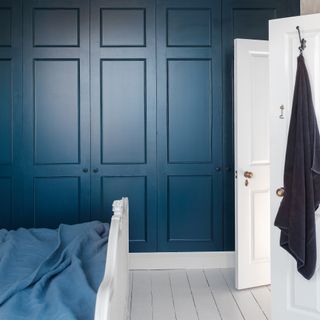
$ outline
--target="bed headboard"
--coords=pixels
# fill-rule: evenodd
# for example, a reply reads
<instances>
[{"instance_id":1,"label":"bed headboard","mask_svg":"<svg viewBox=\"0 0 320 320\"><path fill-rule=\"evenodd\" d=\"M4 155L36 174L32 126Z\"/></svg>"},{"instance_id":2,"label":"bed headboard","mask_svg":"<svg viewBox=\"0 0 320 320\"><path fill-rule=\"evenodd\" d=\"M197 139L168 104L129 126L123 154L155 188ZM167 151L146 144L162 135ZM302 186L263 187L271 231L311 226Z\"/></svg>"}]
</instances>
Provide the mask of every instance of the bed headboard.
<instances>
[{"instance_id":1,"label":"bed headboard","mask_svg":"<svg viewBox=\"0 0 320 320\"><path fill-rule=\"evenodd\" d=\"M108 247L106 265L104 277L98 291L96 300L95 315L95 320L127 320L127 307L129 287L128 253L129 249L129 231L128 227L129 209L129 202L127 197L113 202L113 215L111 221L108 243Z\"/></svg>"}]
</instances>

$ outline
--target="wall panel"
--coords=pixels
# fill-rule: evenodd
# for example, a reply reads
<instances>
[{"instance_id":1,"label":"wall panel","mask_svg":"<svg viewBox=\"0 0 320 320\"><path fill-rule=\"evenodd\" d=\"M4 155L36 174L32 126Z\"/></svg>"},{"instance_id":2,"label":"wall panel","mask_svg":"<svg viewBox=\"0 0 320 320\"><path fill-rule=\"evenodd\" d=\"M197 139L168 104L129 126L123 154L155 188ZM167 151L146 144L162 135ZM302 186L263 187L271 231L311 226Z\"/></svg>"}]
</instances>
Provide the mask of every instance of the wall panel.
<instances>
[{"instance_id":1,"label":"wall panel","mask_svg":"<svg viewBox=\"0 0 320 320\"><path fill-rule=\"evenodd\" d=\"M233 27L233 37L236 38L262 39L268 39L268 20L277 18L277 12L276 8L263 8L265 9L257 8L234 8L232 13Z\"/></svg>"},{"instance_id":2,"label":"wall panel","mask_svg":"<svg viewBox=\"0 0 320 320\"><path fill-rule=\"evenodd\" d=\"M318 0L301 0L301 14L305 15L306 14L310 14L319 13L320 11L320 1Z\"/></svg>"}]
</instances>

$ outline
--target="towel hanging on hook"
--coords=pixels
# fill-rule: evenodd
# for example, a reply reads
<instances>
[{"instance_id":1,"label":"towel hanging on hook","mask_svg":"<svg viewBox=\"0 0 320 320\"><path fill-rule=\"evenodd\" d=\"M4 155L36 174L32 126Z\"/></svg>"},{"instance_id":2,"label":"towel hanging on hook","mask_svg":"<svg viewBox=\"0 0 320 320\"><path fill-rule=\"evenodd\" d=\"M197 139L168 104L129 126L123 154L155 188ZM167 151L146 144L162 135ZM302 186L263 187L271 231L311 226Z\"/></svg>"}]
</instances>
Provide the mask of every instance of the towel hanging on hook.
<instances>
[{"instance_id":1,"label":"towel hanging on hook","mask_svg":"<svg viewBox=\"0 0 320 320\"><path fill-rule=\"evenodd\" d=\"M319 265L317 265L317 256L318 252L317 243L317 227L315 217L315 213L320 204L320 138L317 120L312 99L312 93L308 73L302 52L304 48L302 46L298 60L296 78L290 123L287 141L284 174L284 189L277 191L277 195L283 197L276 218L275 225L281 229L280 243L281 247L288 251L296 260L298 272L307 279L311 279Z\"/></svg>"},{"instance_id":2,"label":"towel hanging on hook","mask_svg":"<svg viewBox=\"0 0 320 320\"><path fill-rule=\"evenodd\" d=\"M306 47L306 40L303 38L301 38L300 28L298 25L296 28L298 32L300 44L299 48L298 48L300 52L300 55L303 55L303 51Z\"/></svg>"}]
</instances>

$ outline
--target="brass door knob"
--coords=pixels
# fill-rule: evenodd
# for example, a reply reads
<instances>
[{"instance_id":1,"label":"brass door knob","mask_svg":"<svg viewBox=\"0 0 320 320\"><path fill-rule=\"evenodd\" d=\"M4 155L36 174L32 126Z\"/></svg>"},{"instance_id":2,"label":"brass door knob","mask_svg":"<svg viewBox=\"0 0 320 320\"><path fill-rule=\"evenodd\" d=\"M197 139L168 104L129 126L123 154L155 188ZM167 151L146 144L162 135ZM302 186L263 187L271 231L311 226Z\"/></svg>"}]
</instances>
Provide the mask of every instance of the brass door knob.
<instances>
[{"instance_id":1,"label":"brass door knob","mask_svg":"<svg viewBox=\"0 0 320 320\"><path fill-rule=\"evenodd\" d=\"M250 179L253 177L253 173L249 171L245 171L244 173L244 177Z\"/></svg>"},{"instance_id":2,"label":"brass door knob","mask_svg":"<svg viewBox=\"0 0 320 320\"><path fill-rule=\"evenodd\" d=\"M277 189L276 192L277 196L279 197L283 197L285 192L285 189L282 187L281 187Z\"/></svg>"}]
</instances>

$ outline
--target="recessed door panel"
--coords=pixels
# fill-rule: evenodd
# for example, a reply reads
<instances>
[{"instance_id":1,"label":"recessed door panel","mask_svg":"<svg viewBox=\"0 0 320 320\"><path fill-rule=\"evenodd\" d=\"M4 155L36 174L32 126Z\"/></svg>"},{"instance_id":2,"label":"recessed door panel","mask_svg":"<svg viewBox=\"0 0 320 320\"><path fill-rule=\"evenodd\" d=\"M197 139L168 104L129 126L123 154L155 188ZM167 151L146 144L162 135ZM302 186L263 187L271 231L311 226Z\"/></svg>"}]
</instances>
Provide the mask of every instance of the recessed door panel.
<instances>
[{"instance_id":1,"label":"recessed door panel","mask_svg":"<svg viewBox=\"0 0 320 320\"><path fill-rule=\"evenodd\" d=\"M201 59L185 60L168 60L167 63L168 80L167 78L168 92L168 139L169 147L168 154L170 163L192 163L211 162L212 121L211 117L212 113L212 109L211 60Z\"/></svg>"},{"instance_id":2,"label":"recessed door panel","mask_svg":"<svg viewBox=\"0 0 320 320\"><path fill-rule=\"evenodd\" d=\"M34 60L34 99L35 103L34 108L35 159L34 160L36 164L46 164L79 163L79 154L80 156L79 144L79 60Z\"/></svg>"},{"instance_id":3,"label":"recessed door panel","mask_svg":"<svg viewBox=\"0 0 320 320\"><path fill-rule=\"evenodd\" d=\"M78 223L81 221L80 216L80 181L78 177L61 177L39 178L35 177L34 180L34 227L42 227L57 228L61 223L70 224Z\"/></svg>"},{"instance_id":4,"label":"recessed door panel","mask_svg":"<svg viewBox=\"0 0 320 320\"><path fill-rule=\"evenodd\" d=\"M186 8L167 8L167 45L173 47L177 46L194 47L211 46L211 29L212 25L211 16L211 10L207 8L188 8L186 3Z\"/></svg>"},{"instance_id":5,"label":"recessed door panel","mask_svg":"<svg viewBox=\"0 0 320 320\"><path fill-rule=\"evenodd\" d=\"M0 8L0 47L10 47L12 43L12 10L11 8L3 7L5 8Z\"/></svg>"},{"instance_id":6,"label":"recessed door panel","mask_svg":"<svg viewBox=\"0 0 320 320\"><path fill-rule=\"evenodd\" d=\"M102 140L102 163L145 163L145 129L146 107L146 60L101 60L101 96Z\"/></svg>"},{"instance_id":7,"label":"recessed door panel","mask_svg":"<svg viewBox=\"0 0 320 320\"><path fill-rule=\"evenodd\" d=\"M172 243L182 241L186 242L188 241L193 242L195 241L204 243L212 241L214 236L213 234L212 213L213 209L212 196L212 176L168 176L168 218L169 240Z\"/></svg>"},{"instance_id":8,"label":"recessed door panel","mask_svg":"<svg viewBox=\"0 0 320 320\"><path fill-rule=\"evenodd\" d=\"M147 190L146 188L147 184L146 177L131 177L102 177L102 185L103 221L108 221L111 219L112 211L112 202L116 199L120 199L123 197L128 197L130 201L129 231L130 235L131 243L138 242L147 242L147 202Z\"/></svg>"},{"instance_id":9,"label":"recessed door panel","mask_svg":"<svg viewBox=\"0 0 320 320\"><path fill-rule=\"evenodd\" d=\"M79 8L35 8L33 11L33 45L37 47L75 47L79 46L79 34L80 30L79 21Z\"/></svg>"},{"instance_id":10,"label":"recessed door panel","mask_svg":"<svg viewBox=\"0 0 320 320\"><path fill-rule=\"evenodd\" d=\"M0 183L1 205L1 212L0 229L3 228L7 228L7 229L11 227L12 217L12 203L13 197L12 193L13 187L11 178L0 177Z\"/></svg>"},{"instance_id":11,"label":"recessed door panel","mask_svg":"<svg viewBox=\"0 0 320 320\"><path fill-rule=\"evenodd\" d=\"M250 133L251 141L250 152L251 164L256 165L268 163L270 158L270 147L269 143L261 143L261 141L268 142L270 133L269 124L266 120L269 115L269 110L268 105L269 99L268 95L269 89L268 81L269 75L269 64L267 63L268 57L267 51L259 53L253 51L249 53L249 65L250 70L248 73L250 80L249 87L250 85L251 98L250 109L248 110L251 115L250 126L251 130Z\"/></svg>"},{"instance_id":12,"label":"recessed door panel","mask_svg":"<svg viewBox=\"0 0 320 320\"><path fill-rule=\"evenodd\" d=\"M146 10L143 8L101 8L100 14L101 24L101 46L106 47L140 47L146 45Z\"/></svg>"},{"instance_id":13,"label":"recessed door panel","mask_svg":"<svg viewBox=\"0 0 320 320\"><path fill-rule=\"evenodd\" d=\"M0 59L0 102L1 106L0 111L0 165L6 165L11 164L12 160L12 147L13 111L12 104L13 100L12 91L12 63L11 59Z\"/></svg>"}]
</instances>

